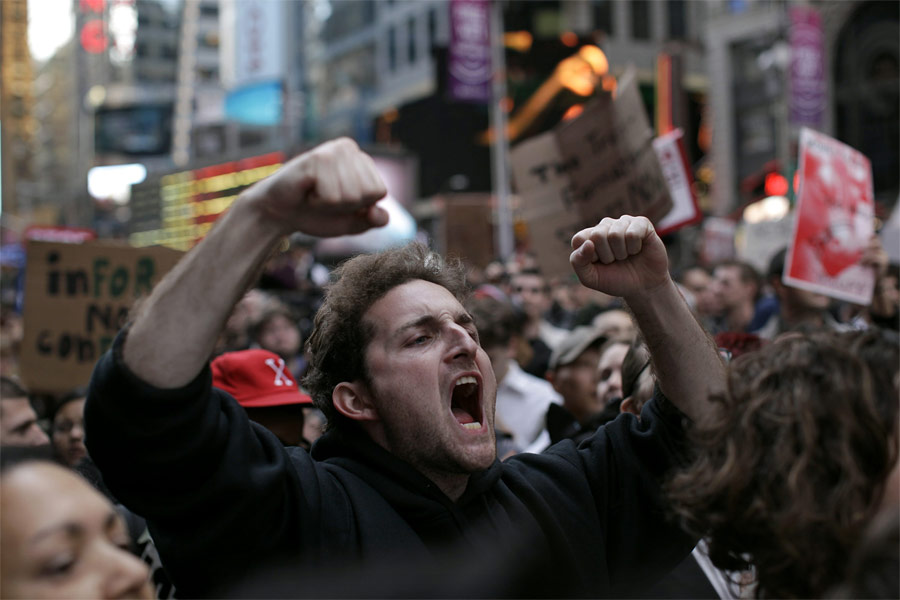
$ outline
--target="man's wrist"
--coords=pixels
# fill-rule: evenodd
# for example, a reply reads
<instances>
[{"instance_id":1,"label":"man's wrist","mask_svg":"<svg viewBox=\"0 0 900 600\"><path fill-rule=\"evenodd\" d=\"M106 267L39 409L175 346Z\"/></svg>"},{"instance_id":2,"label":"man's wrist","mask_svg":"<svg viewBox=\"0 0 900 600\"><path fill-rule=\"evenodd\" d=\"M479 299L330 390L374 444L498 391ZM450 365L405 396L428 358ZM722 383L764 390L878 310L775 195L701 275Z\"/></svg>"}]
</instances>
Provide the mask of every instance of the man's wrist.
<instances>
[{"instance_id":1,"label":"man's wrist","mask_svg":"<svg viewBox=\"0 0 900 600\"><path fill-rule=\"evenodd\" d=\"M665 280L649 287L643 288L633 294L622 298L632 311L636 313L645 312L652 309L657 306L666 305L670 303L683 300L671 277L667 276Z\"/></svg>"},{"instance_id":2,"label":"man's wrist","mask_svg":"<svg viewBox=\"0 0 900 600\"><path fill-rule=\"evenodd\" d=\"M275 214L270 208L266 206L264 194L250 187L242 193L225 216L237 223L237 227L244 231L244 235L250 235L255 239L267 244L273 244L281 238L293 232L289 230L289 220Z\"/></svg>"}]
</instances>

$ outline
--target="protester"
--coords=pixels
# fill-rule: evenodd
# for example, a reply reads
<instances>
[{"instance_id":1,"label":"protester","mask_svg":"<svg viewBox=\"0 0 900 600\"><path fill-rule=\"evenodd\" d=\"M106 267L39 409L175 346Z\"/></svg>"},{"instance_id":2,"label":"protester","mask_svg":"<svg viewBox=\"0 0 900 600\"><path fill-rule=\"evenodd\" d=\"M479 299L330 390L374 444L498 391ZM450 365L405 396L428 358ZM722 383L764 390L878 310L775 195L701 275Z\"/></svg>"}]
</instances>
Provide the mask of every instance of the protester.
<instances>
[{"instance_id":1,"label":"protester","mask_svg":"<svg viewBox=\"0 0 900 600\"><path fill-rule=\"evenodd\" d=\"M498 428L503 432L509 433L516 448L532 452L539 452L550 444L549 436L544 435L546 411L551 404L560 404L563 400L547 380L538 378L524 371L513 357L520 334L516 331L517 321L513 307L508 303L488 297L474 298L467 306L478 329L481 346L488 355L497 382L496 403L496 419L502 425Z\"/></svg>"},{"instance_id":2,"label":"protester","mask_svg":"<svg viewBox=\"0 0 900 600\"><path fill-rule=\"evenodd\" d=\"M72 471L45 460L25 460L13 465L6 465L13 453L7 449L4 453L4 464L0 480L0 528L4 534L0 538L0 597L29 599L140 598L153 598L147 565L128 551L130 542L124 521L109 502Z\"/></svg>"},{"instance_id":3,"label":"protester","mask_svg":"<svg viewBox=\"0 0 900 600\"><path fill-rule=\"evenodd\" d=\"M601 347L596 368L596 395L598 403L604 408L613 401L622 399L622 368L624 360L629 348L630 340L622 339L613 339L608 341Z\"/></svg>"},{"instance_id":4,"label":"protester","mask_svg":"<svg viewBox=\"0 0 900 600\"><path fill-rule=\"evenodd\" d=\"M552 303L549 287L546 280L537 268L527 268L511 276L511 284L512 301L521 308L526 317L523 327L522 334L533 352L531 362L521 364L524 371L537 377L544 378L552 351L565 335L566 330L551 324L546 318Z\"/></svg>"},{"instance_id":5,"label":"protester","mask_svg":"<svg viewBox=\"0 0 900 600\"><path fill-rule=\"evenodd\" d=\"M900 332L900 269L895 265L890 265L884 271L883 275L876 280L872 303L868 309L868 320L874 325Z\"/></svg>"},{"instance_id":6,"label":"protester","mask_svg":"<svg viewBox=\"0 0 900 600\"><path fill-rule=\"evenodd\" d=\"M301 392L297 384L287 370L285 361L275 353L260 348L222 354L211 362L213 386L226 392L244 408L250 420L272 432L284 446L301 446L308 450L312 443L304 438L304 408L312 404L311 396Z\"/></svg>"},{"instance_id":7,"label":"protester","mask_svg":"<svg viewBox=\"0 0 900 600\"><path fill-rule=\"evenodd\" d=\"M767 276L770 284L774 290L779 304L779 311L774 314L754 333L763 339L771 340L788 331L799 330L807 332L820 330L845 331L852 329L849 325L838 322L828 310L831 303L830 298L822 294L787 285L781 281L787 249L785 248L776 253L770 261Z\"/></svg>"},{"instance_id":8,"label":"protester","mask_svg":"<svg viewBox=\"0 0 900 600\"><path fill-rule=\"evenodd\" d=\"M50 441L47 435L38 424L37 416L30 402L27 392L16 379L5 376L0 376L0 446L39 446L48 445Z\"/></svg>"},{"instance_id":9,"label":"protester","mask_svg":"<svg viewBox=\"0 0 900 600\"><path fill-rule=\"evenodd\" d=\"M607 340L606 336L597 329L587 326L580 326L570 332L557 348L551 358L547 378L562 398L562 405L552 404L547 409L545 420L548 434L552 443L565 439L573 439L580 441L593 434L597 427L591 427L591 419L605 407L597 399L595 376L601 347Z\"/></svg>"},{"instance_id":10,"label":"protester","mask_svg":"<svg viewBox=\"0 0 900 600\"><path fill-rule=\"evenodd\" d=\"M859 598L892 600L898 597L900 586L900 508L895 505L892 510L884 511L873 521L859 545L848 559L849 566L846 579L826 594L825 598L834 599Z\"/></svg>"},{"instance_id":11,"label":"protester","mask_svg":"<svg viewBox=\"0 0 900 600\"><path fill-rule=\"evenodd\" d=\"M635 337L635 325L628 312L624 310L611 308L601 312L594 317L591 322L591 326L598 331L605 337L609 339L624 340L629 340Z\"/></svg>"},{"instance_id":12,"label":"protester","mask_svg":"<svg viewBox=\"0 0 900 600\"><path fill-rule=\"evenodd\" d=\"M639 418L644 404L651 399L655 382L652 374L650 354L642 340L638 338L631 343L623 360L621 373L622 389L622 402L620 406L621 412L630 412Z\"/></svg>"},{"instance_id":13,"label":"protester","mask_svg":"<svg viewBox=\"0 0 900 600\"><path fill-rule=\"evenodd\" d=\"M56 404L51 419L51 439L57 459L63 464L73 467L87 455L87 451L84 445L84 435L83 412L86 399L86 390L78 390L62 397Z\"/></svg>"},{"instance_id":14,"label":"protester","mask_svg":"<svg viewBox=\"0 0 900 600\"><path fill-rule=\"evenodd\" d=\"M95 370L86 410L88 448L115 494L149 521L163 559L182 595L201 595L228 575L236 576L277 556L291 555L298 570L355 561L370 565L412 555L436 569L438 550L448 544L489 549L507 565L523 553L540 556L545 567L518 574L505 590L529 589L534 596L615 595L650 583L680 561L695 544L665 519L658 481L677 462L684 418L696 419L710 408L706 396L722 390L724 368L713 344L696 322L668 274L666 250L647 219L638 216L604 221L575 235L570 260L583 285L625 298L653 353L661 393L645 405L640 421L624 414L578 448L564 441L542 454L521 454L498 463L493 429L496 380L470 315L463 309L465 270L417 244L344 262L319 311L309 343L311 363L305 383L330 427L310 453L274 443L274 437L250 426L242 410L228 394L212 387L206 362L221 326L247 282L282 236L296 229L317 236L354 233L385 224L387 214L375 202L386 193L372 162L352 141L338 139L289 161L279 172L245 190L207 236L162 281Z\"/></svg>"},{"instance_id":15,"label":"protester","mask_svg":"<svg viewBox=\"0 0 900 600\"><path fill-rule=\"evenodd\" d=\"M326 423L326 419L324 413L320 410L311 405L303 406L303 428L302 439L311 446L317 440L325 433Z\"/></svg>"},{"instance_id":16,"label":"protester","mask_svg":"<svg viewBox=\"0 0 900 600\"><path fill-rule=\"evenodd\" d=\"M753 320L756 303L761 290L760 276L754 267L748 263L736 260L729 260L718 263L713 272L713 292L720 309L719 315L713 319L712 328L712 333L718 333L723 331L738 332L743 332L747 330Z\"/></svg>"},{"instance_id":17,"label":"protester","mask_svg":"<svg viewBox=\"0 0 900 600\"><path fill-rule=\"evenodd\" d=\"M693 266L684 270L677 279L677 282L693 295L695 312L703 325L709 328L722 309L720 302L714 290L713 279L707 270L699 266Z\"/></svg>"},{"instance_id":18,"label":"protester","mask_svg":"<svg viewBox=\"0 0 900 600\"><path fill-rule=\"evenodd\" d=\"M728 376L728 392L715 401L722 407L696 422L694 460L671 480L670 497L689 530L708 539L711 560L722 569L744 569L752 566L757 574L760 595L771 597L817 598L847 578L851 555L863 537L863 532L888 498L896 498L896 489L886 493L886 482L898 472L898 371L900 367L900 344L878 332L842 334L787 335L760 351L748 353L734 360Z\"/></svg>"},{"instance_id":19,"label":"protester","mask_svg":"<svg viewBox=\"0 0 900 600\"><path fill-rule=\"evenodd\" d=\"M253 341L251 337L251 324L258 322L262 315L275 305L277 301L264 291L255 288L248 291L234 307L226 322L225 326L221 334L214 353L216 355L226 352L249 349Z\"/></svg>"},{"instance_id":20,"label":"protester","mask_svg":"<svg viewBox=\"0 0 900 600\"><path fill-rule=\"evenodd\" d=\"M15 377L19 374L19 361L24 331L24 325L22 317L14 307L3 302L0 306L0 376Z\"/></svg>"},{"instance_id":21,"label":"protester","mask_svg":"<svg viewBox=\"0 0 900 600\"><path fill-rule=\"evenodd\" d=\"M251 338L257 347L273 352L284 359L290 373L297 378L302 378L307 366L302 350L302 336L295 317L287 306L280 303L266 310L251 327Z\"/></svg>"}]
</instances>

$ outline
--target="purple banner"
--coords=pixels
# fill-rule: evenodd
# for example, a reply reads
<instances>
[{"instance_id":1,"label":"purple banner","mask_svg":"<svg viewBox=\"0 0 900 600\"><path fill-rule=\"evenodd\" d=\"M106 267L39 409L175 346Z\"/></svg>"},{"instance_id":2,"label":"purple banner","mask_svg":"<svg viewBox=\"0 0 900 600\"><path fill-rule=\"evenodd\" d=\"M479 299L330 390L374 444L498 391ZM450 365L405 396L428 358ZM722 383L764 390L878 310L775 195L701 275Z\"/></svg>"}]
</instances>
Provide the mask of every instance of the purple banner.
<instances>
[{"instance_id":1,"label":"purple banner","mask_svg":"<svg viewBox=\"0 0 900 600\"><path fill-rule=\"evenodd\" d=\"M451 100L485 103L490 101L491 87L490 0L450 0L450 42L448 62L448 87Z\"/></svg>"},{"instance_id":2,"label":"purple banner","mask_svg":"<svg viewBox=\"0 0 900 600\"><path fill-rule=\"evenodd\" d=\"M814 128L821 128L826 102L826 81L823 34L820 13L810 6L795 6L790 8L790 93L789 102L791 123L795 125L807 125Z\"/></svg>"}]
</instances>

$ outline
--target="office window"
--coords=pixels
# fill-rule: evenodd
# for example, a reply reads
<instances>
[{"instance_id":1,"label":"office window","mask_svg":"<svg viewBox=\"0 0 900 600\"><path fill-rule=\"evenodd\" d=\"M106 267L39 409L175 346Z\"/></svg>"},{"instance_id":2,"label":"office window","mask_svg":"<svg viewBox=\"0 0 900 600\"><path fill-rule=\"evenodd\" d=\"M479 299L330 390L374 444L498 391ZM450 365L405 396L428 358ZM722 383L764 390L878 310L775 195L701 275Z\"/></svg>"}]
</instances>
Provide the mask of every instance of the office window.
<instances>
[{"instance_id":1,"label":"office window","mask_svg":"<svg viewBox=\"0 0 900 600\"><path fill-rule=\"evenodd\" d=\"M668 14L668 34L670 39L685 39L687 36L687 19L686 12L687 8L685 0L668 0L667 4Z\"/></svg>"},{"instance_id":2,"label":"office window","mask_svg":"<svg viewBox=\"0 0 900 600\"><path fill-rule=\"evenodd\" d=\"M430 8L427 13L428 44L432 46L436 45L437 29L437 16L435 8Z\"/></svg>"},{"instance_id":3,"label":"office window","mask_svg":"<svg viewBox=\"0 0 900 600\"><path fill-rule=\"evenodd\" d=\"M599 30L604 32L608 35L613 35L613 27L612 0L595 0L593 6L593 26L595 30Z\"/></svg>"},{"instance_id":4,"label":"office window","mask_svg":"<svg viewBox=\"0 0 900 600\"><path fill-rule=\"evenodd\" d=\"M650 13L650 4L649 0L632 0L629 4L631 11L631 31L633 39L643 40L647 40L651 39Z\"/></svg>"},{"instance_id":5,"label":"office window","mask_svg":"<svg viewBox=\"0 0 900 600\"><path fill-rule=\"evenodd\" d=\"M410 17L407 23L407 59L409 64L414 64L417 56L416 23L414 17Z\"/></svg>"},{"instance_id":6,"label":"office window","mask_svg":"<svg viewBox=\"0 0 900 600\"><path fill-rule=\"evenodd\" d=\"M388 31L388 67L389 71L395 71L397 63L397 54L396 31L394 27L391 27Z\"/></svg>"}]
</instances>

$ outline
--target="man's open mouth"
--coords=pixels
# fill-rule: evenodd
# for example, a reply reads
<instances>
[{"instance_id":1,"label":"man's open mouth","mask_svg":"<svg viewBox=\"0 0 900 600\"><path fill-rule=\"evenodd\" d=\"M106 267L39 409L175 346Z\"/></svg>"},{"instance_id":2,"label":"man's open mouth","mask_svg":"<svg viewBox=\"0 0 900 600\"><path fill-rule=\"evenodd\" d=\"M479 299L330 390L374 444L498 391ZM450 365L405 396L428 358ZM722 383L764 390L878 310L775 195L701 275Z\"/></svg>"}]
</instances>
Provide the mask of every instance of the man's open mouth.
<instances>
[{"instance_id":1,"label":"man's open mouth","mask_svg":"<svg viewBox=\"0 0 900 600\"><path fill-rule=\"evenodd\" d=\"M473 430L481 429L482 425L479 420L481 416L480 401L480 391L478 381L474 376L463 376L456 380L451 396L451 411L458 422L463 428Z\"/></svg>"}]
</instances>

